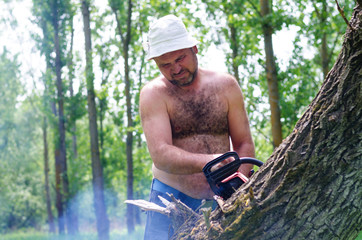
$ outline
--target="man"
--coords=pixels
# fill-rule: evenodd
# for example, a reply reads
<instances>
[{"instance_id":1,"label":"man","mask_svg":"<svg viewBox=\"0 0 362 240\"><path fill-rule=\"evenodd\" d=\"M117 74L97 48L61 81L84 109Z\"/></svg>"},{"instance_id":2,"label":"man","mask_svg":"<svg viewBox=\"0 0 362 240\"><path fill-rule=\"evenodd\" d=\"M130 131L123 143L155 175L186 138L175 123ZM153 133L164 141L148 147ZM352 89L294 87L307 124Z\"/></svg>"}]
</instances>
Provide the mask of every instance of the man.
<instances>
[{"instance_id":1,"label":"man","mask_svg":"<svg viewBox=\"0 0 362 240\"><path fill-rule=\"evenodd\" d=\"M151 188L150 201L162 205L157 195L169 199L166 193L171 193L178 199L195 210L200 206L202 199L210 200L214 195L202 171L205 164L231 149L230 141L234 150L242 157L254 157L254 146L245 109L241 90L236 80L228 74L208 70L198 67L197 52L198 54L197 41L190 36L181 20L173 15L168 15L158 20L150 26L146 48L148 60L153 59L159 68L161 75L144 86L140 96L140 111L142 124L153 163L152 169L154 178ZM166 239L173 234L170 219L166 216L153 212L148 212L145 234L145 239ZM251 165L242 165L240 170L244 175L248 175Z\"/></svg>"}]
</instances>

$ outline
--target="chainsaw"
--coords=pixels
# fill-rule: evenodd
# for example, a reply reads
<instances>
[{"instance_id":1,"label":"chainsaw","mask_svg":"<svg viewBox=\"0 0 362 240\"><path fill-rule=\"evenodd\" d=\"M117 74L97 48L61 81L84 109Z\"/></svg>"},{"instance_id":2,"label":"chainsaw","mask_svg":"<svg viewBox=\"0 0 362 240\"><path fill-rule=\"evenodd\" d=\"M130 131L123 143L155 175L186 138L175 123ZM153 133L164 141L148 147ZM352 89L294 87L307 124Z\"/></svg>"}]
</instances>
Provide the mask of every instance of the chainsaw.
<instances>
[{"instance_id":1,"label":"chainsaw","mask_svg":"<svg viewBox=\"0 0 362 240\"><path fill-rule=\"evenodd\" d=\"M263 165L263 162L254 158L246 157L240 158L236 152L228 152L211 161L204 166L203 171L209 184L211 188L215 194L221 197L225 200L231 197L231 196L240 186L248 181L248 178L253 174L253 170L250 172L248 177L247 177L240 172L238 170L241 164L253 164L259 167ZM230 163L214 170L213 167L226 160ZM230 158L233 161L229 162Z\"/></svg>"}]
</instances>

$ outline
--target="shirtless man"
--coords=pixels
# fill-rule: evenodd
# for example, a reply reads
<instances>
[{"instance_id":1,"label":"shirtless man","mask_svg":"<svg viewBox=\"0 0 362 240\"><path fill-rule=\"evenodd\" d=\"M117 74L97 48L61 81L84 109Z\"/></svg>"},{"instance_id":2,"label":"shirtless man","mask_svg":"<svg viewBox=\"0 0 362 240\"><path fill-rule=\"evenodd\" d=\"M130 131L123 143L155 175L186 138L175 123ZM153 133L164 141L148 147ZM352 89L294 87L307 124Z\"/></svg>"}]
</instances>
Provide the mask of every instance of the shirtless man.
<instances>
[{"instance_id":1,"label":"shirtless man","mask_svg":"<svg viewBox=\"0 0 362 240\"><path fill-rule=\"evenodd\" d=\"M240 157L254 157L254 146L245 109L241 90L237 82L231 75L208 70L198 67L196 40L189 35L181 20L171 14L158 20L150 27L146 49L148 53L148 59L153 59L157 65L162 75L143 86L140 97L140 111L142 124L148 147L153 163L152 169L154 178L151 189L150 201L162 205L158 198L158 194L168 199L166 192L170 193L195 210L200 206L202 199L212 199L213 193L202 171L205 164L226 152L232 149L238 153ZM164 215L149 211L147 219L145 234L145 239L166 239L173 234L169 219ZM241 171L246 177L251 169L251 165L242 165Z\"/></svg>"}]
</instances>

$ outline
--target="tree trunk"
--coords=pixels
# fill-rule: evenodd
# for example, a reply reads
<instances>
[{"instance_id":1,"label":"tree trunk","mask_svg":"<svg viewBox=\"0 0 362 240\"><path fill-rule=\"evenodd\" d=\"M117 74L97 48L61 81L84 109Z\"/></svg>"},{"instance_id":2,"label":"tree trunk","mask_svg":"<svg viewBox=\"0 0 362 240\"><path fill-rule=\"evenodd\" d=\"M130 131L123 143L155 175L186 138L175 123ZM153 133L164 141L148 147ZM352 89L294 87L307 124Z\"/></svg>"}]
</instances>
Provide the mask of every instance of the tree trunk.
<instances>
[{"instance_id":1,"label":"tree trunk","mask_svg":"<svg viewBox=\"0 0 362 240\"><path fill-rule=\"evenodd\" d=\"M58 230L61 235L65 233L65 220L64 215L63 200L63 196L61 188L62 184L61 183L61 170L59 152L59 148L60 147L56 146L54 151L55 159L55 183L56 201L56 205L58 216L57 220L58 224ZM58 144L57 141L56 144Z\"/></svg>"},{"instance_id":2,"label":"tree trunk","mask_svg":"<svg viewBox=\"0 0 362 240\"><path fill-rule=\"evenodd\" d=\"M239 74L239 65L236 60L236 59L239 55L238 48L238 43L237 39L236 30L235 26L231 23L229 23L228 26L230 30L230 44L232 52L232 64L233 74L240 86L241 84L241 82Z\"/></svg>"},{"instance_id":3,"label":"tree trunk","mask_svg":"<svg viewBox=\"0 0 362 240\"><path fill-rule=\"evenodd\" d=\"M133 200L133 156L133 134L132 105L131 84L129 66L129 46L131 42L131 31L132 9L132 0L128 0L127 27L125 37L122 31L122 26L118 16L119 6L114 5L114 3L111 3L111 7L113 12L114 12L117 23L117 31L121 38L123 54L124 62L125 86L125 90L127 113L127 128L126 145L127 167L127 199ZM128 232L131 233L134 231L135 213L133 205L127 205L127 224Z\"/></svg>"},{"instance_id":4,"label":"tree trunk","mask_svg":"<svg viewBox=\"0 0 362 240\"><path fill-rule=\"evenodd\" d=\"M74 101L74 90L73 86L74 74L73 52L74 38L74 30L73 23L74 15L72 12L70 22L70 29L71 33L70 40L70 49L68 55L67 62L69 81L69 85L70 97L73 103ZM79 232L78 210L79 206L79 201L76 200L69 203L69 212L70 224L68 224L68 230L70 234L75 235ZM72 155L71 160L75 160L78 156L77 147L76 124L76 117L75 117L77 109L76 108L77 105L72 105L70 110L71 114L70 118L73 119L68 123L71 125L72 139ZM69 193L69 199L74 199L77 190L74 190Z\"/></svg>"},{"instance_id":5,"label":"tree trunk","mask_svg":"<svg viewBox=\"0 0 362 240\"><path fill-rule=\"evenodd\" d=\"M243 186L220 208L214 211L206 221L202 217L189 228L180 228L174 239L355 239L362 229L362 130L362 96L361 92L362 82L362 7L356 7L351 22L354 30L348 29L345 38L342 49L337 61L325 80L318 94L297 124L293 132L274 152L270 158L251 179L252 180Z\"/></svg>"},{"instance_id":6,"label":"tree trunk","mask_svg":"<svg viewBox=\"0 0 362 240\"><path fill-rule=\"evenodd\" d=\"M68 56L68 60L67 64L69 73L68 72L69 80L69 85L70 97L73 101L74 99L74 89L73 85L74 75L73 51L74 41L74 33L73 20L74 16L72 14L70 25L71 31L70 48ZM78 156L77 146L76 125L76 117L75 117L77 109L73 107L71 107L71 112L73 121L71 122L72 126L71 128L72 130L72 147L73 157L75 160Z\"/></svg>"},{"instance_id":7,"label":"tree trunk","mask_svg":"<svg viewBox=\"0 0 362 240\"><path fill-rule=\"evenodd\" d=\"M131 90L131 83L129 75L130 75L129 66L129 53L128 53L131 40L131 29L132 7L132 1L128 0L128 8L127 29L127 33L125 41L123 46L124 50L124 58L125 64L124 62L125 78L125 89L127 112L127 135L126 144L127 166L127 199L133 199L133 131L132 106L131 99L132 101ZM133 205L127 205L127 224L128 232L131 233L134 231L135 225L134 227L135 221L135 213Z\"/></svg>"},{"instance_id":8,"label":"tree trunk","mask_svg":"<svg viewBox=\"0 0 362 240\"><path fill-rule=\"evenodd\" d=\"M45 188L45 192L47 212L47 219L49 227L49 232L51 233L55 233L54 217L51 208L51 203L49 185L49 157L48 150L47 129L47 119L45 116L43 119L43 128L42 126L43 134L43 144L44 148L43 152L44 156L44 176L45 180L44 184Z\"/></svg>"},{"instance_id":9,"label":"tree trunk","mask_svg":"<svg viewBox=\"0 0 362 240\"><path fill-rule=\"evenodd\" d=\"M270 0L260 0L261 14L262 18L264 18L263 22L264 46L266 58L266 68L269 97L269 101L271 113L271 122L273 142L273 147L278 147L283 140L282 135L282 129L280 117L281 117L280 109L279 96L279 91L276 66L273 50L272 41L273 28L269 21L266 20L266 18L271 12L269 4L270 4Z\"/></svg>"},{"instance_id":10,"label":"tree trunk","mask_svg":"<svg viewBox=\"0 0 362 240\"><path fill-rule=\"evenodd\" d=\"M89 2L86 0L82 0L82 11L84 26L86 61L87 94L89 121L89 125L91 144L92 172L92 178L94 197L94 202L97 224L98 238L101 240L105 240L109 239L109 223L105 201L104 196L104 187L103 170L100 158L99 145L98 141L97 118L96 108L95 101L94 82L94 77L92 65L92 54L90 22Z\"/></svg>"},{"instance_id":11,"label":"tree trunk","mask_svg":"<svg viewBox=\"0 0 362 240\"><path fill-rule=\"evenodd\" d=\"M329 62L328 51L327 38L327 34L324 29L322 32L321 47L320 51L321 55L321 60L323 75L323 79L325 79L329 71ZM322 2L322 12L320 18L320 28L323 29L326 24L327 20L327 13L328 15L327 8L327 4L326 0L325 0L323 1Z\"/></svg>"},{"instance_id":12,"label":"tree trunk","mask_svg":"<svg viewBox=\"0 0 362 240\"><path fill-rule=\"evenodd\" d=\"M66 211L65 215L68 223L70 223L69 210L68 205L69 189L69 185L67 173L66 143L65 142L65 126L64 107L63 86L61 75L62 62L61 61L61 53L59 39L59 18L58 14L59 10L58 7L58 3L56 0L52 2L52 22L54 29L54 46L56 55L55 56L56 85L57 89L58 117L59 151L59 162L61 182L62 189L63 193L63 197L64 205Z\"/></svg>"}]
</instances>

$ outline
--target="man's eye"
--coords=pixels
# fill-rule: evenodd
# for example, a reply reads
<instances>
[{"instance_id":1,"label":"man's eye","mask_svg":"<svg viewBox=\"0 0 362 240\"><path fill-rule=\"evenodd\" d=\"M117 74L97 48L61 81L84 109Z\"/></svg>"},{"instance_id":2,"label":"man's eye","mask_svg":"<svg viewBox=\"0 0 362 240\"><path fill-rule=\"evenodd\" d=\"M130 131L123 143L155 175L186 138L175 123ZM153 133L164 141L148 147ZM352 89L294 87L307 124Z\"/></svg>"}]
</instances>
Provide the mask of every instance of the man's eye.
<instances>
[{"instance_id":1,"label":"man's eye","mask_svg":"<svg viewBox=\"0 0 362 240\"><path fill-rule=\"evenodd\" d=\"M184 56L183 56L179 58L178 57L177 62L183 61L182 60L186 57Z\"/></svg>"},{"instance_id":2,"label":"man's eye","mask_svg":"<svg viewBox=\"0 0 362 240\"><path fill-rule=\"evenodd\" d=\"M163 64L162 66L163 68L167 68L171 65L169 64Z\"/></svg>"}]
</instances>

